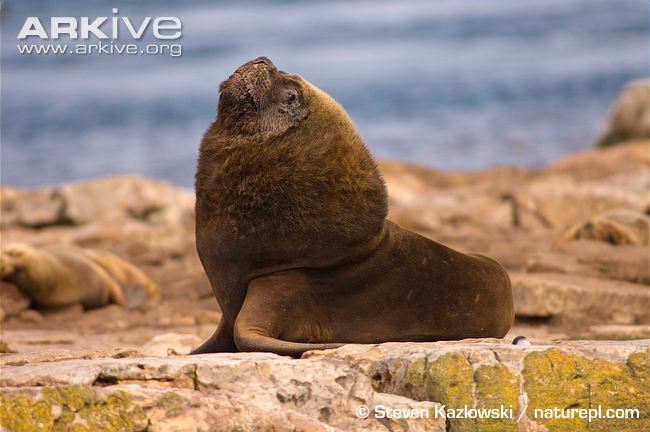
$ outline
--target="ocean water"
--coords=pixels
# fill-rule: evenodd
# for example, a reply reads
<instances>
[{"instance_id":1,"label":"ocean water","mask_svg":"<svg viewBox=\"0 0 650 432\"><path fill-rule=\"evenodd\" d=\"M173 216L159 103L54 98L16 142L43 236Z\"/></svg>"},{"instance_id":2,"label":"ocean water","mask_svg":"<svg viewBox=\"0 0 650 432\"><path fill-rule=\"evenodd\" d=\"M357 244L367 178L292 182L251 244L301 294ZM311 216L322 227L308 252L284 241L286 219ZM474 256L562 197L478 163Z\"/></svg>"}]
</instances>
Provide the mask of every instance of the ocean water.
<instances>
[{"instance_id":1,"label":"ocean water","mask_svg":"<svg viewBox=\"0 0 650 432\"><path fill-rule=\"evenodd\" d=\"M140 173L191 187L201 134L214 118L219 85L240 63L265 54L281 69L300 74L335 97L347 109L375 156L401 159L438 168L468 170L503 164L538 166L571 152L590 147L603 126L609 107L626 82L648 75L648 2L644 0L419 0L318 1L227 2L201 1L188 4L171 1L72 1L4 0L1 12L1 176L3 184L26 186L57 183L117 173ZM183 21L182 56L127 55L18 55L16 37L27 16L39 16L47 23L51 16L110 16L113 8L134 20L147 16L177 16Z\"/></svg>"}]
</instances>

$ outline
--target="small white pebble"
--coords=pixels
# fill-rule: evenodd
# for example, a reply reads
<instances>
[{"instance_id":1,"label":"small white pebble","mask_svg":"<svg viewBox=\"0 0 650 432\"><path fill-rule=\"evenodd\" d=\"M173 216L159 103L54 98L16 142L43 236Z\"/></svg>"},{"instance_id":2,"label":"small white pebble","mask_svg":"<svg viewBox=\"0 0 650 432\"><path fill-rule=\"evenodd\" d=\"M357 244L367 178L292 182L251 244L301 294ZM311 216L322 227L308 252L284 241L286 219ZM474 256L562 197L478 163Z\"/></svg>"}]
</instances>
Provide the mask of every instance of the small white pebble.
<instances>
[{"instance_id":1,"label":"small white pebble","mask_svg":"<svg viewBox=\"0 0 650 432\"><path fill-rule=\"evenodd\" d=\"M513 345L524 346L530 346L532 345L530 341L524 336L518 336L516 337L515 337L512 343Z\"/></svg>"}]
</instances>

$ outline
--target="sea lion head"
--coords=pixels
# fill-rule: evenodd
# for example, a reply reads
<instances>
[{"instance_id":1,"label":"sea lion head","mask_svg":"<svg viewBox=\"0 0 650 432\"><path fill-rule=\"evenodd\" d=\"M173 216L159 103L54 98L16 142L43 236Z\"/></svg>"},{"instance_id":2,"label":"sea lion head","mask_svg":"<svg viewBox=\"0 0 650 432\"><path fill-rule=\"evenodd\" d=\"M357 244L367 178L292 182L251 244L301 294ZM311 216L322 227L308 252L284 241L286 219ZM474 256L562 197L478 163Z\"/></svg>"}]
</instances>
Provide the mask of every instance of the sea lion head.
<instances>
[{"instance_id":1,"label":"sea lion head","mask_svg":"<svg viewBox=\"0 0 650 432\"><path fill-rule=\"evenodd\" d=\"M14 277L24 266L24 264L34 252L34 249L30 246L26 244L17 243L15 244L11 244L2 249L0 256L0 278L4 280Z\"/></svg>"},{"instance_id":2,"label":"sea lion head","mask_svg":"<svg viewBox=\"0 0 650 432\"><path fill-rule=\"evenodd\" d=\"M308 115L308 102L309 84L300 77L281 71L266 57L259 57L242 65L225 81L220 84L220 95L218 107L218 121L221 129L236 135L243 135L264 140L281 135L296 125Z\"/></svg>"}]
</instances>

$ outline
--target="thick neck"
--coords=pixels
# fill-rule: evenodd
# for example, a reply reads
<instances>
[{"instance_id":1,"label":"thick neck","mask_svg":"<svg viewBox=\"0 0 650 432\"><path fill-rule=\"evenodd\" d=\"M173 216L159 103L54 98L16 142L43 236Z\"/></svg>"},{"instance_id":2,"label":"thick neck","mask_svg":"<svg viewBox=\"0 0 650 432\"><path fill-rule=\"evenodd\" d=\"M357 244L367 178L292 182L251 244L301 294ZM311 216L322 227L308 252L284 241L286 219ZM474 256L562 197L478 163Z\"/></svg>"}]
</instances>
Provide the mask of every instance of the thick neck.
<instances>
[{"instance_id":1,"label":"thick neck","mask_svg":"<svg viewBox=\"0 0 650 432\"><path fill-rule=\"evenodd\" d=\"M221 238L251 243L264 254L277 248L292 250L289 254L297 254L318 248L345 248L367 241L380 230L387 212L387 194L377 167L347 114L334 100L313 86L308 115L298 126L289 130L281 136L262 142L252 139L234 137L219 130L219 124L215 122L203 139L196 180L197 198L197 224L202 223L218 227Z\"/></svg>"}]
</instances>

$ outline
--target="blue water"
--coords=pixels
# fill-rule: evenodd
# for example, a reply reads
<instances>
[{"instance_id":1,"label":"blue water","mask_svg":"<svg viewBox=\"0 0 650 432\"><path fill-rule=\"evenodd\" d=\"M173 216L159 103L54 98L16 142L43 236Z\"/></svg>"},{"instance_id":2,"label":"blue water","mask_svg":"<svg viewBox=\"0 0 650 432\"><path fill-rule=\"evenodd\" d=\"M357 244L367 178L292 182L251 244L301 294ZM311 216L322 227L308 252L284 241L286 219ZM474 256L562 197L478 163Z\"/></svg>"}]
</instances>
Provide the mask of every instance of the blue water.
<instances>
[{"instance_id":1,"label":"blue water","mask_svg":"<svg viewBox=\"0 0 650 432\"><path fill-rule=\"evenodd\" d=\"M117 173L139 173L191 186L201 134L214 117L219 85L242 62L260 55L269 56L281 69L300 74L335 97L348 111L375 155L401 159L444 169L474 169L501 164L536 166L590 146L602 127L608 108L626 82L648 75L648 2L641 0L489 0L313 2L284 1L262 2L192 2L191 6L172 1L72 1L4 0L2 10L2 98L1 103L2 183L14 185L48 184ZM110 16L113 6L135 21L143 16L177 16L183 21L183 56L72 56L18 55L15 38L26 17L36 15L48 22L50 16Z\"/></svg>"}]
</instances>

